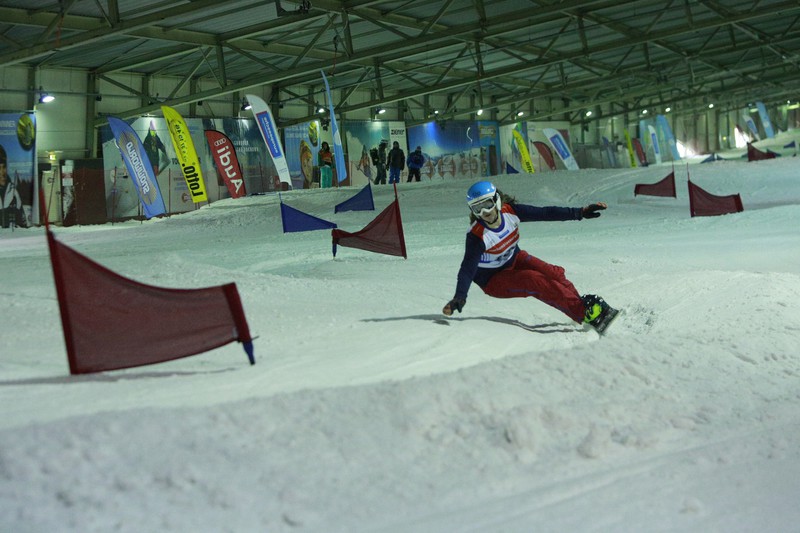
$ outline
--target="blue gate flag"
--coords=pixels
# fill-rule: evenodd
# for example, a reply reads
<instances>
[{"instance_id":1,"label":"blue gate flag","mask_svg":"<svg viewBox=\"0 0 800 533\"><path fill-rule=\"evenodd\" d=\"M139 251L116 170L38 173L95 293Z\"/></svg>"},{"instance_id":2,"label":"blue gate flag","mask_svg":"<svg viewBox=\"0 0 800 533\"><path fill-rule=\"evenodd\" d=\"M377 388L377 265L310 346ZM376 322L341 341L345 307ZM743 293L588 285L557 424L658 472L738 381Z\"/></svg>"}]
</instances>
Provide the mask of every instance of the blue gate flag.
<instances>
[{"instance_id":1,"label":"blue gate flag","mask_svg":"<svg viewBox=\"0 0 800 533\"><path fill-rule=\"evenodd\" d=\"M335 206L335 213L347 211L356 211L375 210L372 192L369 182L364 188L351 198Z\"/></svg>"},{"instance_id":2,"label":"blue gate flag","mask_svg":"<svg viewBox=\"0 0 800 533\"><path fill-rule=\"evenodd\" d=\"M337 175L337 179L339 183L348 178L347 169L343 153L343 148L339 129L338 128L334 112L334 105L332 100L328 81L324 71L320 70L325 86L329 109L333 140L334 156Z\"/></svg>"},{"instance_id":3,"label":"blue gate flag","mask_svg":"<svg viewBox=\"0 0 800 533\"><path fill-rule=\"evenodd\" d=\"M281 216L284 233L310 231L337 228L336 224L311 215L282 203L280 204L281 212Z\"/></svg>"},{"instance_id":4,"label":"blue gate flag","mask_svg":"<svg viewBox=\"0 0 800 533\"><path fill-rule=\"evenodd\" d=\"M108 117L109 124L132 181L135 185L137 194L142 204L144 213L148 219L165 213L166 209L152 165L146 153L142 143L135 131L124 121L114 117Z\"/></svg>"}]
</instances>

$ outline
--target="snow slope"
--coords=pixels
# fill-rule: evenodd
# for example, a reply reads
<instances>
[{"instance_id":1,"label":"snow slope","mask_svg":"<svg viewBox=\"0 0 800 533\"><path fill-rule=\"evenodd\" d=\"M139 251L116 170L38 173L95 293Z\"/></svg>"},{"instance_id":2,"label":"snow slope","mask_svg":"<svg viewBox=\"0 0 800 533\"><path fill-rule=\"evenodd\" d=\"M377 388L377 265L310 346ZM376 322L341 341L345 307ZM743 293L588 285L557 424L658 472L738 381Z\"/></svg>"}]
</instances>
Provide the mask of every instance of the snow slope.
<instances>
[{"instance_id":1,"label":"snow slope","mask_svg":"<svg viewBox=\"0 0 800 533\"><path fill-rule=\"evenodd\" d=\"M597 293L625 311L603 339L534 299L493 300L473 286L463 313L447 319L439 312L453 293L467 226L466 179L399 185L409 260L342 247L333 260L329 231L283 234L275 195L227 200L170 219L55 230L61 241L121 274L162 287L200 287L236 281L255 342L257 364L251 367L239 345L160 365L78 377L70 377L43 229L0 232L0 306L4 311L0 349L0 532L258 531L385 532L800 531L800 355L800 176L798 160L790 154L775 160L747 164L731 153L732 161L677 166L678 199L633 196L634 184L658 182L671 166L504 176L494 180L501 189L530 204L579 206L605 200L610 208L597 220L523 224L521 248L563 267L580 292ZM333 213L333 206L355 194L355 188L284 193L285 203L356 232L394 199L390 188L374 187L376 211ZM690 218L686 184L687 168L694 183L715 195L741 193L745 212L718 217ZM793 137L786 134L767 146L777 151Z\"/></svg>"}]
</instances>

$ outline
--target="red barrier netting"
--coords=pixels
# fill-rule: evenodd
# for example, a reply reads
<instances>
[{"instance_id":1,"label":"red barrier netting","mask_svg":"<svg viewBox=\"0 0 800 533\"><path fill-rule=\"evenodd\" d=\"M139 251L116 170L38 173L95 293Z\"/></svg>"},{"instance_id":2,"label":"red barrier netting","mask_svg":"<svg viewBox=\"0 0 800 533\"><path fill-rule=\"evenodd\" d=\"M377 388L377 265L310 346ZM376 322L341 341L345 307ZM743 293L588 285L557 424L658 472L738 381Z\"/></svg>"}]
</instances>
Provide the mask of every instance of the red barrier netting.
<instances>
[{"instance_id":1,"label":"red barrier netting","mask_svg":"<svg viewBox=\"0 0 800 533\"><path fill-rule=\"evenodd\" d=\"M219 286L197 289L168 289L142 284L119 275L57 241L51 232L47 234L71 375L120 369L163 362L197 354L236 341L242 342L252 365L252 340L236 286L232 283Z\"/></svg>"},{"instance_id":2,"label":"red barrier netting","mask_svg":"<svg viewBox=\"0 0 800 533\"><path fill-rule=\"evenodd\" d=\"M671 197L676 198L676 189L674 171L655 184L636 184L635 186L634 195L644 195L664 197Z\"/></svg>"},{"instance_id":3,"label":"red barrier netting","mask_svg":"<svg viewBox=\"0 0 800 533\"><path fill-rule=\"evenodd\" d=\"M777 157L774 152L765 152L760 150L755 147L749 142L747 145L747 152L748 162L752 161L772 159Z\"/></svg>"},{"instance_id":4,"label":"red barrier netting","mask_svg":"<svg viewBox=\"0 0 800 533\"><path fill-rule=\"evenodd\" d=\"M713 216L734 213L743 211L743 205L739 194L724 196L716 196L704 190L690 181L688 181L690 208L691 217L700 216Z\"/></svg>"},{"instance_id":5,"label":"red barrier netting","mask_svg":"<svg viewBox=\"0 0 800 533\"><path fill-rule=\"evenodd\" d=\"M407 258L403 229L398 199L397 198L363 229L355 233L351 233L338 229L332 229L333 255L336 255L337 246L351 247L368 251Z\"/></svg>"}]
</instances>

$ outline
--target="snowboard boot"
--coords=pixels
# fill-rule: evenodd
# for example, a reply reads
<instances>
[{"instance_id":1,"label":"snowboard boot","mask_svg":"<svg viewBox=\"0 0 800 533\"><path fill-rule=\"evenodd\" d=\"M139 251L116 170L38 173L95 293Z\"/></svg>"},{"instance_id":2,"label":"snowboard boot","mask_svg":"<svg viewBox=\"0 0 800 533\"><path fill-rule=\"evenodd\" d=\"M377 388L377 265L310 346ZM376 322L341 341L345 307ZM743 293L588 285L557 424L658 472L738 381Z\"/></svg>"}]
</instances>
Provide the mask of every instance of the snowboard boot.
<instances>
[{"instance_id":1,"label":"snowboard boot","mask_svg":"<svg viewBox=\"0 0 800 533\"><path fill-rule=\"evenodd\" d=\"M602 297L595 295L588 294L581 297L585 307L584 323L591 326L600 333L604 331L619 312L606 303Z\"/></svg>"}]
</instances>

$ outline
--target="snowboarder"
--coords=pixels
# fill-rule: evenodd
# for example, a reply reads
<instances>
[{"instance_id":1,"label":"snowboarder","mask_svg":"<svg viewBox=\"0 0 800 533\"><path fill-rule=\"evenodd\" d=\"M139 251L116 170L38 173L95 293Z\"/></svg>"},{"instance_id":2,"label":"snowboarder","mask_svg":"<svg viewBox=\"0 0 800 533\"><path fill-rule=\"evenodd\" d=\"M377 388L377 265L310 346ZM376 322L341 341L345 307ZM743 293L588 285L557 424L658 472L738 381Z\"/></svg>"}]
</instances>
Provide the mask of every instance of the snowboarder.
<instances>
[{"instance_id":1,"label":"snowboarder","mask_svg":"<svg viewBox=\"0 0 800 533\"><path fill-rule=\"evenodd\" d=\"M481 181L470 186L466 197L470 212L471 227L467 234L465 253L458 274L455 294L442 310L448 317L455 311L462 312L470 285L474 281L487 295L499 298L508 298L532 296L562 312L576 322L589 324L601 333L616 315L616 311L597 295L580 295L571 282L566 278L564 268L549 264L519 248L519 223L530 221L565 221L599 217L608 206L604 203L594 203L582 208L556 207L539 207L518 203L516 199L501 192L491 182Z\"/></svg>"}]
</instances>

